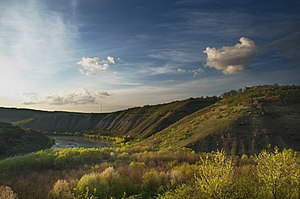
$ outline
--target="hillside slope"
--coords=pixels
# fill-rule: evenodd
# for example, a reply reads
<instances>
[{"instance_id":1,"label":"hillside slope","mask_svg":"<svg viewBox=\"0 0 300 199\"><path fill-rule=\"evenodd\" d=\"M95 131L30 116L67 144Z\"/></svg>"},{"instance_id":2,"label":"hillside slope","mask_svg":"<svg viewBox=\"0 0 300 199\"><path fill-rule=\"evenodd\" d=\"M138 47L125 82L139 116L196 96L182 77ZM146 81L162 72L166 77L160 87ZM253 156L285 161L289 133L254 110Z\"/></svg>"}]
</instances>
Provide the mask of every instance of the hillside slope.
<instances>
[{"instance_id":1,"label":"hillside slope","mask_svg":"<svg viewBox=\"0 0 300 199\"><path fill-rule=\"evenodd\" d=\"M39 150L47 148L49 148L54 144L52 140L51 140L46 136L38 132L31 130L24 130L19 127L13 126L9 123L4 123L0 122L0 158L12 155L21 154Z\"/></svg>"},{"instance_id":2,"label":"hillside slope","mask_svg":"<svg viewBox=\"0 0 300 199\"><path fill-rule=\"evenodd\" d=\"M29 128L41 131L54 132L66 132L87 131L90 133L96 133L94 132L103 133L122 134L131 135L137 137L148 137L158 132L181 119L186 116L191 114L218 101L220 99L216 97L209 97L205 98L191 98L186 100L157 105L133 108L122 111L114 112L115 113L81 114L71 113L67 115L60 115L38 118L24 122L21 126L25 128Z\"/></svg>"},{"instance_id":3,"label":"hillside slope","mask_svg":"<svg viewBox=\"0 0 300 199\"><path fill-rule=\"evenodd\" d=\"M137 144L136 146L145 146L157 148L167 148L188 147L198 151L210 151L224 148L228 152L236 154L253 154L265 149L270 145L300 150L300 86L257 86L238 91L232 91L225 94L222 100L211 106L196 112L186 117L151 137Z\"/></svg>"}]
</instances>

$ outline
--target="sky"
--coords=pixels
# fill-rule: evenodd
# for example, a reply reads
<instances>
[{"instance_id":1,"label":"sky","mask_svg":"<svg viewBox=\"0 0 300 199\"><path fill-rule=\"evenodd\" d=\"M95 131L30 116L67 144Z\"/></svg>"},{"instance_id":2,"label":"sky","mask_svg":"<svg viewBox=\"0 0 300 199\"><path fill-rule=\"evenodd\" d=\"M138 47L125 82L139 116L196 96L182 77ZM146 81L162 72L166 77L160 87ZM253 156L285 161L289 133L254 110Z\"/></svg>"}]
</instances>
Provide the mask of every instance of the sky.
<instances>
[{"instance_id":1,"label":"sky","mask_svg":"<svg viewBox=\"0 0 300 199\"><path fill-rule=\"evenodd\" d=\"M230 90L259 84L300 84L300 1L290 0L233 0L229 1L219 0L50 0L0 0L0 106L38 109L89 112L108 112L125 109L132 107L162 103L194 97L218 95Z\"/></svg>"}]
</instances>

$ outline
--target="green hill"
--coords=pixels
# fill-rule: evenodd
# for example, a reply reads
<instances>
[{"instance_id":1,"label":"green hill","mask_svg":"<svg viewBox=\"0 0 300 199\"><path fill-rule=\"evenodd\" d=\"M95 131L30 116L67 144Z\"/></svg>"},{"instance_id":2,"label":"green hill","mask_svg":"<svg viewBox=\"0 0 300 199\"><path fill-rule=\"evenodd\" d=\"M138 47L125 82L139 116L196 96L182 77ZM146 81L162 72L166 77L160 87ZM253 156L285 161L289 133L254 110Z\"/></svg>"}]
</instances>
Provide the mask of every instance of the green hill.
<instances>
[{"instance_id":1,"label":"green hill","mask_svg":"<svg viewBox=\"0 0 300 199\"><path fill-rule=\"evenodd\" d=\"M13 126L9 123L4 123L0 122L0 158L13 155L26 153L43 149L49 148L54 144L52 140L51 140L46 136L38 132L31 130L23 130L22 128L15 126Z\"/></svg>"},{"instance_id":2,"label":"green hill","mask_svg":"<svg viewBox=\"0 0 300 199\"><path fill-rule=\"evenodd\" d=\"M56 115L33 119L21 124L22 127L29 128L41 131L52 132L65 132L88 131L91 133L107 133L121 135L131 135L135 137L147 137L158 132L181 119L182 118L193 113L218 101L219 97L208 97L206 98L191 98L186 100L151 106L138 107L111 113L100 113L86 114L70 113L67 115Z\"/></svg>"},{"instance_id":3,"label":"green hill","mask_svg":"<svg viewBox=\"0 0 300 199\"><path fill-rule=\"evenodd\" d=\"M259 86L248 88L242 90L225 93L222 100L204 109L198 111L184 118L153 136L140 142L135 146L143 146L155 148L173 148L188 147L198 151L210 151L224 148L228 152L236 154L253 154L265 149L270 145L300 150L300 86L274 86Z\"/></svg>"}]
</instances>

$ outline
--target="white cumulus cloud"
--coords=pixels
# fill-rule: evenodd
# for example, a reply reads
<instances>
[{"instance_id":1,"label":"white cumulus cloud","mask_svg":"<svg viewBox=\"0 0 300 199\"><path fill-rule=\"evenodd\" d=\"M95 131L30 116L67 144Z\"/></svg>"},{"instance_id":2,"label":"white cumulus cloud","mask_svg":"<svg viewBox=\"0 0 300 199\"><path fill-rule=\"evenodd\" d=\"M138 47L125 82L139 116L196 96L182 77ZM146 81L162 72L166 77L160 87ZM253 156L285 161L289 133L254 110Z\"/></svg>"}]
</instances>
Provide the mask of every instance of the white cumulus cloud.
<instances>
[{"instance_id":1,"label":"white cumulus cloud","mask_svg":"<svg viewBox=\"0 0 300 199\"><path fill-rule=\"evenodd\" d=\"M105 58L104 60L98 57L82 57L81 59L77 64L81 65L80 71L82 74L89 75L94 75L100 71L104 71L104 72L109 70L110 64L116 64L114 57L108 56L106 60Z\"/></svg>"},{"instance_id":2,"label":"white cumulus cloud","mask_svg":"<svg viewBox=\"0 0 300 199\"><path fill-rule=\"evenodd\" d=\"M238 43L233 46L226 46L219 49L207 47L203 52L208 55L207 56L207 61L205 65L206 66L212 68L214 68L221 71L225 74L232 74L245 71L246 65L255 55L257 51L257 48L254 41L244 37L241 37L239 41L241 42L239 43Z\"/></svg>"}]
</instances>

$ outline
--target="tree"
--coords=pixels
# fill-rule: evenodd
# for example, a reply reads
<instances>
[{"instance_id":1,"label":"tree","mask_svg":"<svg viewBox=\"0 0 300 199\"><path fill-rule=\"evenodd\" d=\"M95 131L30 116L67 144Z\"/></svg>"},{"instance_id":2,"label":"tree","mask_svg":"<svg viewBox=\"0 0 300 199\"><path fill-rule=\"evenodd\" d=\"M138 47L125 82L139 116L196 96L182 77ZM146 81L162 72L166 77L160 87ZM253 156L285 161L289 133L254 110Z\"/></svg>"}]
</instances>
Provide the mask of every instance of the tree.
<instances>
[{"instance_id":1,"label":"tree","mask_svg":"<svg viewBox=\"0 0 300 199\"><path fill-rule=\"evenodd\" d=\"M289 150L284 149L281 153L278 148L275 148L274 152L270 152L264 151L259 154L256 159L257 165L257 173L261 187L261 197L268 198L278 199L289 198L299 198L299 196L300 165L299 163L300 161L299 154L291 149Z\"/></svg>"},{"instance_id":2,"label":"tree","mask_svg":"<svg viewBox=\"0 0 300 199\"><path fill-rule=\"evenodd\" d=\"M54 185L52 191L53 198L58 199L72 199L73 197L73 196L70 185L66 180L58 180Z\"/></svg>"},{"instance_id":3,"label":"tree","mask_svg":"<svg viewBox=\"0 0 300 199\"><path fill-rule=\"evenodd\" d=\"M223 150L215 153L211 156L207 156L200 159L201 165L199 166L199 170L196 176L196 186L199 191L199 195L201 195L205 198L227 198L231 194L231 190L233 183L234 169L233 162L231 158L226 156L225 152Z\"/></svg>"},{"instance_id":4,"label":"tree","mask_svg":"<svg viewBox=\"0 0 300 199\"><path fill-rule=\"evenodd\" d=\"M77 192L77 198L108 198L113 197L120 198L124 195L125 189L125 185L121 175L112 167L107 167L104 171L100 173L94 172L87 174L83 175L80 180L79 180L76 188Z\"/></svg>"}]
</instances>

